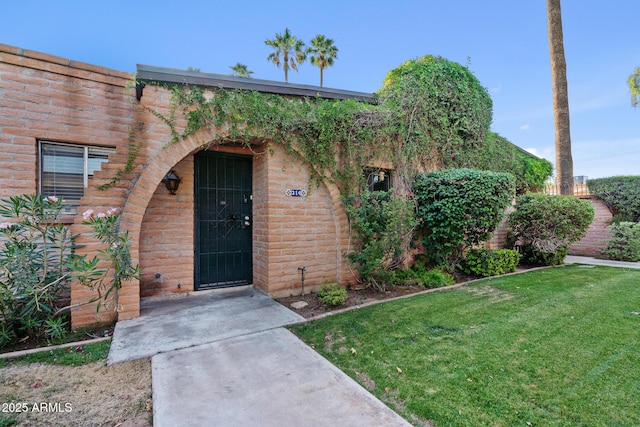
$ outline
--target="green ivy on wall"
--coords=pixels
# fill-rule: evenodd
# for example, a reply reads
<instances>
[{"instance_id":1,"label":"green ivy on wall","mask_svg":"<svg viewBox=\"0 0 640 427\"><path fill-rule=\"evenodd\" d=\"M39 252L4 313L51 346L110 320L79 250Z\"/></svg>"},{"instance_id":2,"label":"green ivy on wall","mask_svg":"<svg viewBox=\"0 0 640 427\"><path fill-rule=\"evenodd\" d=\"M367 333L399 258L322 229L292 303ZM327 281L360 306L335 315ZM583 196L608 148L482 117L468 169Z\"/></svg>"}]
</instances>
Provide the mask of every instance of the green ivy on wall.
<instances>
[{"instance_id":1,"label":"green ivy on wall","mask_svg":"<svg viewBox=\"0 0 640 427\"><path fill-rule=\"evenodd\" d=\"M474 75L465 67L440 57L427 56L406 62L390 72L377 96L377 105L350 100L330 100L317 97L290 97L260 92L159 83L172 93L169 117L150 109L151 113L169 125L172 144L207 126L219 129L220 139L215 141L202 141L202 145L234 142L248 145L257 140L281 144L288 153L301 156L309 165L315 182L326 180L336 184L344 197L357 192L363 185L362 168L378 161L390 162L395 172L395 185L401 195L410 192L412 179L420 172L457 167L466 167L514 173L521 191L540 188L551 172L551 163L527 155L503 138L489 131L492 105L490 97ZM175 122L178 116L187 121L183 129L178 129Z\"/></svg>"}]
</instances>

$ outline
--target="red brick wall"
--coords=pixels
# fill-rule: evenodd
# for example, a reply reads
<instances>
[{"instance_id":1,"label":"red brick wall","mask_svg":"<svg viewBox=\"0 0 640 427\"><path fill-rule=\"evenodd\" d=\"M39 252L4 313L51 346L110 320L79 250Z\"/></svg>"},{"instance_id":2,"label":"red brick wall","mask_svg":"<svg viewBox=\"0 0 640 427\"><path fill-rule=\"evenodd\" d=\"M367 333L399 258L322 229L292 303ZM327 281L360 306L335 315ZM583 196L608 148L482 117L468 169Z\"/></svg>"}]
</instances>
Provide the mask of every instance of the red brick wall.
<instances>
[{"instance_id":1,"label":"red brick wall","mask_svg":"<svg viewBox=\"0 0 640 427\"><path fill-rule=\"evenodd\" d=\"M122 214L120 228L129 232L133 262L143 269L142 278L124 284L120 290L118 318L122 320L139 316L141 296L190 291L193 287L194 222L193 209L193 154L211 141L224 141L224 136L215 129L202 129L184 140L168 146L170 135L167 125L149 111L154 109L168 116L170 92L147 84L141 102L135 101L133 90L126 87L132 76L125 73L0 44L0 181L1 197L37 191L37 139L84 144L91 144L115 147L116 151L94 176L77 211L81 214L88 208L100 213L116 207ZM301 277L298 267L306 267L305 287L307 291L324 283L353 281L353 275L343 255L349 248L348 223L337 189L329 183L309 186L310 174L299 158L286 154L277 143L265 144L251 150L224 146L213 146L221 151L253 155L253 222L254 284L275 296L300 292ZM73 327L108 321L116 316L115 310L96 313L95 305L85 305L72 311ZM80 215L71 218L74 233L81 233L77 242L85 246L77 252L91 256L102 247L88 233ZM170 196L160 181L171 168L183 179L177 195ZM96 294L90 290L74 284L71 291L72 303L82 303ZM285 189L303 189L309 191L307 197L287 197ZM135 147L137 155L130 171L123 170L130 152ZM117 176L121 177L105 191L97 188ZM178 120L176 124L178 131L185 123Z\"/></svg>"},{"instance_id":2,"label":"red brick wall","mask_svg":"<svg viewBox=\"0 0 640 427\"><path fill-rule=\"evenodd\" d=\"M42 140L114 147L121 152L126 147L129 127L133 116L130 91L125 87L133 75L122 72L10 46L0 44L0 197L13 195L37 192L38 170L37 141ZM113 312L104 312L97 316L95 312L95 306L87 306L85 315L78 319L74 318L74 324L87 324L113 319ZM85 301L94 294L84 289L75 292L72 288L71 297L73 302ZM105 211L119 201L110 196L102 205ZM94 249L98 247L92 239L82 236L77 243L87 243ZM100 208L100 200L91 205ZM68 222L73 222L75 218L64 218Z\"/></svg>"},{"instance_id":3,"label":"red brick wall","mask_svg":"<svg viewBox=\"0 0 640 427\"><path fill-rule=\"evenodd\" d=\"M607 229L611 222L612 214L606 206L600 199L594 198L589 198L595 210L595 215L594 219L582 240L573 244L569 249L569 254L573 255L597 257L601 255L602 250L606 249L608 242L611 238L611 234Z\"/></svg>"},{"instance_id":4,"label":"red brick wall","mask_svg":"<svg viewBox=\"0 0 640 427\"><path fill-rule=\"evenodd\" d=\"M506 209L505 215L500 223L494 232L492 237L489 241L484 244L485 248L490 249L501 249L505 247L506 239L508 232L510 229L508 226L508 214L514 210L513 206Z\"/></svg>"},{"instance_id":5,"label":"red brick wall","mask_svg":"<svg viewBox=\"0 0 640 427\"><path fill-rule=\"evenodd\" d=\"M354 280L343 255L347 250L348 241L346 215L338 197L337 190L329 186L310 184L310 174L307 168L287 154L276 144L271 144L272 153L261 156L254 167L254 256L255 260L254 281L256 285L268 291L273 297L300 293L301 275L298 267L306 267L305 280L305 292L329 282L338 282L345 284ZM292 197L285 194L286 189L307 190L307 197Z\"/></svg>"},{"instance_id":6,"label":"red brick wall","mask_svg":"<svg viewBox=\"0 0 640 427\"><path fill-rule=\"evenodd\" d=\"M587 198L592 204L595 210L595 215L594 219L582 240L573 244L569 249L569 254L573 255L597 257L601 255L602 250L606 248L611 236L607 228L611 224L612 214L602 201L596 198ZM485 247L495 249L504 248L505 238L509 229L506 216L494 233L492 240L486 243ZM511 207L508 211L512 210Z\"/></svg>"},{"instance_id":7,"label":"red brick wall","mask_svg":"<svg viewBox=\"0 0 640 427\"><path fill-rule=\"evenodd\" d=\"M193 212L194 202L194 166L193 155L189 155L177 164L173 169L180 178L181 182L176 195L171 195L163 183L159 184L150 201L145 213L140 235L140 264L143 268L143 272L140 282L140 296L145 297L160 294L193 291L194 285L193 279L194 257L194 216Z\"/></svg>"},{"instance_id":8,"label":"red brick wall","mask_svg":"<svg viewBox=\"0 0 640 427\"><path fill-rule=\"evenodd\" d=\"M43 139L72 143L117 146L126 140L131 114L130 98L126 95L125 84L132 78L131 74L0 44L0 154L0 187L4 196L35 192L37 188L37 139Z\"/></svg>"}]
</instances>

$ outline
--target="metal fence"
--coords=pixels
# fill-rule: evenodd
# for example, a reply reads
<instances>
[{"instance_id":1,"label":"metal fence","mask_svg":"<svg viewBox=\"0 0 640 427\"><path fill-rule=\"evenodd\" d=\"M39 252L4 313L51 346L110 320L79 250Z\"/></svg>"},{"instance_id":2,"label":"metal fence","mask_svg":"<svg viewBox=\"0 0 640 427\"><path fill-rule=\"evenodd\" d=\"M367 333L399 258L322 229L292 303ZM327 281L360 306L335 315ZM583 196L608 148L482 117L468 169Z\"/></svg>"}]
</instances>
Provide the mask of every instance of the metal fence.
<instances>
[{"instance_id":1,"label":"metal fence","mask_svg":"<svg viewBox=\"0 0 640 427\"><path fill-rule=\"evenodd\" d=\"M590 194L587 185L583 183L577 183L573 185L573 196L589 196ZM561 195L560 186L554 183L546 184L544 190L543 189L544 194L557 195Z\"/></svg>"}]
</instances>

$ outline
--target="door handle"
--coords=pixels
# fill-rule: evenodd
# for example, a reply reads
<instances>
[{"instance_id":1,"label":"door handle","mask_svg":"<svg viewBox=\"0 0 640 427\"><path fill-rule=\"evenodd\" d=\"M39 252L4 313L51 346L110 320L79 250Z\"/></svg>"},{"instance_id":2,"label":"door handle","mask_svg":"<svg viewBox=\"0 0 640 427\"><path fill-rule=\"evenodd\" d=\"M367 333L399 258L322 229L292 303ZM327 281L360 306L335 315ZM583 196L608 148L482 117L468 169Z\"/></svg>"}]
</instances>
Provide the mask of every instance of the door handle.
<instances>
[{"instance_id":1,"label":"door handle","mask_svg":"<svg viewBox=\"0 0 640 427\"><path fill-rule=\"evenodd\" d=\"M246 215L244 216L243 225L244 227L248 227L251 226L250 217Z\"/></svg>"}]
</instances>

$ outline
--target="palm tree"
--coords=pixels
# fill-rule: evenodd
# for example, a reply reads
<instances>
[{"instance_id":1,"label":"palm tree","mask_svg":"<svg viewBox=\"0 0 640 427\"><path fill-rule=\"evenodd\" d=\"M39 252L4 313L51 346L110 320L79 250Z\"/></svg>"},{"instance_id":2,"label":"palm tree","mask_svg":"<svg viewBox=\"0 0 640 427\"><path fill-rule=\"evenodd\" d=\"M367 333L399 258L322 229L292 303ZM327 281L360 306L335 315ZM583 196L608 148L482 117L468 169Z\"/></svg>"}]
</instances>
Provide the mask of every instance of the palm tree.
<instances>
[{"instance_id":1,"label":"palm tree","mask_svg":"<svg viewBox=\"0 0 640 427\"><path fill-rule=\"evenodd\" d=\"M564 52L560 0L546 0L548 24L548 35L550 52L552 79L552 90L554 114L556 161L556 181L560 186L560 194L565 195L573 195L573 165L571 148L570 125L566 71L566 64Z\"/></svg>"},{"instance_id":2,"label":"palm tree","mask_svg":"<svg viewBox=\"0 0 640 427\"><path fill-rule=\"evenodd\" d=\"M276 33L275 39L269 40L265 40L265 44L272 47L275 51L270 54L267 59L272 62L278 67L282 66L285 76L285 82L288 82L288 71L291 68L298 72L298 65L303 63L306 59L306 53L304 49L305 43L292 36L288 28L286 28L284 34Z\"/></svg>"},{"instance_id":3,"label":"palm tree","mask_svg":"<svg viewBox=\"0 0 640 427\"><path fill-rule=\"evenodd\" d=\"M251 75L255 73L254 72L249 70L247 66L247 65L238 62L233 66L229 66L232 71L234 76L242 77L251 78Z\"/></svg>"},{"instance_id":4,"label":"palm tree","mask_svg":"<svg viewBox=\"0 0 640 427\"><path fill-rule=\"evenodd\" d=\"M329 66L333 65L334 61L337 57L338 49L334 44L334 40L326 38L324 35L318 35L310 41L312 46L307 49L307 54L312 54L309 58L312 65L317 65L320 69L320 86L323 87L323 70Z\"/></svg>"},{"instance_id":5,"label":"palm tree","mask_svg":"<svg viewBox=\"0 0 640 427\"><path fill-rule=\"evenodd\" d=\"M636 107L640 106L640 67L635 68L634 73L628 77L628 82L629 86L632 97L632 106Z\"/></svg>"}]
</instances>

